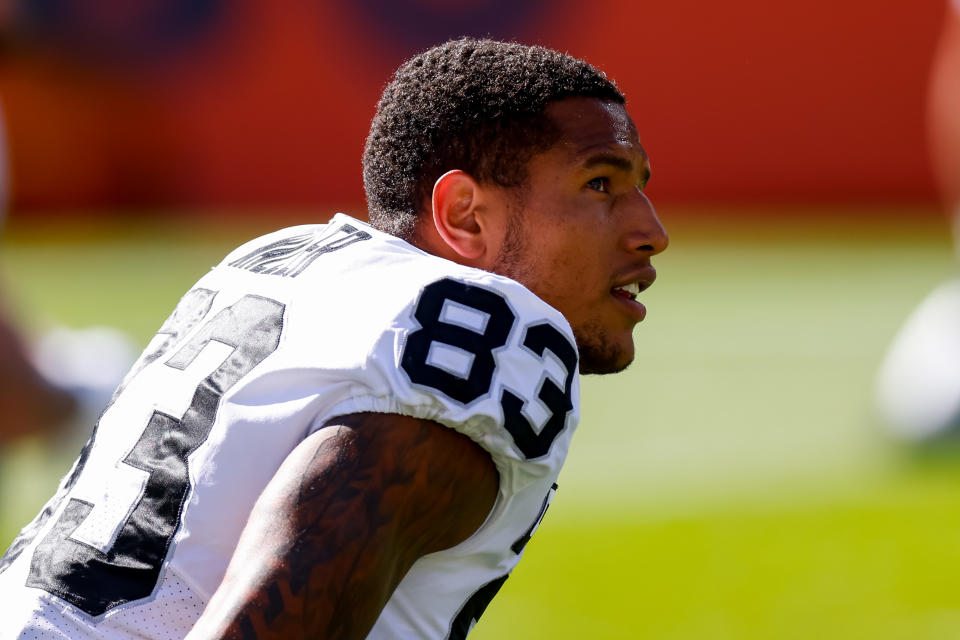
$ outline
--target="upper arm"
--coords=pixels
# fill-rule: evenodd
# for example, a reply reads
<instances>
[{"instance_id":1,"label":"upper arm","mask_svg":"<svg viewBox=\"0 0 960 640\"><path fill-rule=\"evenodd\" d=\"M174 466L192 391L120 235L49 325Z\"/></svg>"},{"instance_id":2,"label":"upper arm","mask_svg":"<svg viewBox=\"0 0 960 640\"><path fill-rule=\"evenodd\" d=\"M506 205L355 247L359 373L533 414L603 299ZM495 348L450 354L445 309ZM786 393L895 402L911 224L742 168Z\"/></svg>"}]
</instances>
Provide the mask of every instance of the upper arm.
<instances>
[{"instance_id":1,"label":"upper arm","mask_svg":"<svg viewBox=\"0 0 960 640\"><path fill-rule=\"evenodd\" d=\"M368 413L339 417L303 441L288 457L255 505L225 577L193 632L204 637L289 637L293 634L329 638L364 638L399 581L418 557L461 543L480 527L494 505L498 489L498 473L489 455L467 437L430 421L397 415Z\"/></svg>"}]
</instances>

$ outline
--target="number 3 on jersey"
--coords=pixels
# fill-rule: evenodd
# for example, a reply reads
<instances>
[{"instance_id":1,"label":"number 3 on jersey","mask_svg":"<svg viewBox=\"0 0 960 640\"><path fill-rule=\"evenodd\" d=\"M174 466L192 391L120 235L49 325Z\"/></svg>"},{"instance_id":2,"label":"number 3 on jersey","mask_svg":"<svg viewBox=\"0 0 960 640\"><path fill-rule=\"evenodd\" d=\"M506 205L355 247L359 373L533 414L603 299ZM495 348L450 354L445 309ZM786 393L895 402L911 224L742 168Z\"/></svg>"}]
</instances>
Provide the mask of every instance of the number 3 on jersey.
<instances>
[{"instance_id":1,"label":"number 3 on jersey","mask_svg":"<svg viewBox=\"0 0 960 640\"><path fill-rule=\"evenodd\" d=\"M516 316L502 295L495 291L446 278L425 286L413 315L421 326L409 335L401 360L401 366L412 382L430 387L465 405L490 393L496 366L493 352L507 344ZM526 327L521 345L541 362L549 349L565 367L565 379L562 388L547 376L542 380L537 396L551 414L538 432L523 412L524 400L509 390L502 389L500 403L503 410L505 427L524 456L529 459L544 456L565 425L568 412L573 408L571 388L578 361L576 349L561 331L546 321ZM466 365L456 374L433 350L448 350L449 346L467 354Z\"/></svg>"},{"instance_id":2,"label":"number 3 on jersey","mask_svg":"<svg viewBox=\"0 0 960 640\"><path fill-rule=\"evenodd\" d=\"M151 595L181 519L190 482L186 458L209 437L223 394L274 351L279 344L284 304L251 294L219 312L183 343L186 334L210 311L214 291L196 290L185 296L172 317L159 332L169 337L158 349L144 357L139 368L177 348L164 365L183 372L212 341L233 348L217 368L200 382L184 415L176 417L154 410L143 432L121 463L147 473L143 486L107 548L98 548L73 537L98 505L71 497L57 521L35 549L26 585L44 589L95 617L120 604ZM78 473L87 460L85 456L78 464Z\"/></svg>"}]
</instances>

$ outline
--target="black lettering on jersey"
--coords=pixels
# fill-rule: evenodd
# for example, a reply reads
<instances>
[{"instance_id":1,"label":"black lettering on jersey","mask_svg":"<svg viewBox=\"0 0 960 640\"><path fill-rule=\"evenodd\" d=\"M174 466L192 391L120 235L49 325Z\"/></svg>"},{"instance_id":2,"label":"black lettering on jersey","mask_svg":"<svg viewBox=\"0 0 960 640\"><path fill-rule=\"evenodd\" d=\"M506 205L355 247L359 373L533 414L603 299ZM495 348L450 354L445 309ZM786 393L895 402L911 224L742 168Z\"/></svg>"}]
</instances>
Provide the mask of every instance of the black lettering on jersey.
<instances>
[{"instance_id":1,"label":"black lettering on jersey","mask_svg":"<svg viewBox=\"0 0 960 640\"><path fill-rule=\"evenodd\" d=\"M137 373L149 364L162 356L178 341L204 318L211 308L216 292L207 289L197 288L189 291L183 296L172 313L157 332L158 336L163 335L167 338L151 349L144 351L113 395L101 415L109 409L123 390L128 381L134 378ZM74 485L85 465L96 439L97 429L95 425L89 438L67 476L63 479L57 491L47 502L36 517L24 527L0 560L0 573L17 559L25 547L29 546L50 518L59 508L67 494Z\"/></svg>"},{"instance_id":2,"label":"black lettering on jersey","mask_svg":"<svg viewBox=\"0 0 960 640\"><path fill-rule=\"evenodd\" d=\"M196 358L208 343L215 341L234 348L220 365L197 386L187 411L179 418L155 410L136 444L121 462L147 472L148 476L142 493L123 522L109 550L105 552L69 537L96 506L71 497L58 520L37 546L33 554L27 586L44 589L92 616L98 616L118 605L149 596L155 587L180 520L190 487L187 457L207 439L224 393L274 351L279 345L284 307L280 302L249 294L220 312L198 330L165 364L182 371Z\"/></svg>"},{"instance_id":3,"label":"black lettering on jersey","mask_svg":"<svg viewBox=\"0 0 960 640\"><path fill-rule=\"evenodd\" d=\"M450 626L450 632L446 640L464 640L470 631L490 605L490 602L510 576L509 574L490 581L481 587L462 606Z\"/></svg>"},{"instance_id":4,"label":"black lettering on jersey","mask_svg":"<svg viewBox=\"0 0 960 640\"><path fill-rule=\"evenodd\" d=\"M508 574L491 581L481 587L466 601L452 621L447 640L464 640L480 618L509 576ZM551 488L546 495L536 518L524 535L511 545L511 550L516 554L520 554L542 521L559 485L553 483Z\"/></svg>"},{"instance_id":5,"label":"black lettering on jersey","mask_svg":"<svg viewBox=\"0 0 960 640\"><path fill-rule=\"evenodd\" d=\"M527 531L511 545L511 550L516 554L520 554L523 550L542 521L550 505L558 487L557 483L553 483L551 488L545 496L538 515L536 519Z\"/></svg>"},{"instance_id":6,"label":"black lettering on jersey","mask_svg":"<svg viewBox=\"0 0 960 640\"><path fill-rule=\"evenodd\" d=\"M547 349L553 353L567 370L563 388L558 387L548 376L543 379L537 396L552 413L538 434L522 411L524 400L507 389L502 390L501 401L505 427L513 438L516 445L528 460L545 455L566 424L567 415L573 407L571 391L574 374L577 370L578 359L576 350L563 333L550 324L544 323L529 326L521 344L542 360Z\"/></svg>"},{"instance_id":7,"label":"black lettering on jersey","mask_svg":"<svg viewBox=\"0 0 960 640\"><path fill-rule=\"evenodd\" d=\"M467 635L480 618L492 600L508 578L509 574L489 582L472 595L462 607L454 619L447 640L465 640Z\"/></svg>"},{"instance_id":8,"label":"black lettering on jersey","mask_svg":"<svg viewBox=\"0 0 960 640\"><path fill-rule=\"evenodd\" d=\"M372 235L349 224L343 224L332 229L328 229L320 236L313 232L289 237L273 242L229 263L229 266L248 270L256 273L289 277L294 277L300 274L321 255L342 249L357 242L370 239Z\"/></svg>"},{"instance_id":9,"label":"black lettering on jersey","mask_svg":"<svg viewBox=\"0 0 960 640\"><path fill-rule=\"evenodd\" d=\"M489 392L496 365L492 352L506 344L516 317L503 296L496 291L445 278L425 286L413 315L421 327L409 335L401 360L401 366L412 382L430 387L463 404L467 404ZM472 357L467 374L462 376L429 362L431 350L436 345L449 345ZM483 329L467 327L442 317L448 301L487 316Z\"/></svg>"}]
</instances>

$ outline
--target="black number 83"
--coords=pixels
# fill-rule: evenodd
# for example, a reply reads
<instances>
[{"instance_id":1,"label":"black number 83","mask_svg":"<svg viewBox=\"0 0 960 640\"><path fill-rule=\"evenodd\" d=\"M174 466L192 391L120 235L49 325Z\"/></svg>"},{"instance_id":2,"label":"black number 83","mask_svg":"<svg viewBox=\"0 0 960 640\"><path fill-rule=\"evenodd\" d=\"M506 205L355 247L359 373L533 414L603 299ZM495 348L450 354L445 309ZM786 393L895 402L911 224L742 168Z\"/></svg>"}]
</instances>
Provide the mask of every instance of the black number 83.
<instances>
[{"instance_id":1,"label":"black number 83","mask_svg":"<svg viewBox=\"0 0 960 640\"><path fill-rule=\"evenodd\" d=\"M496 367L494 351L506 345L517 317L501 294L489 289L446 278L425 286L413 315L421 327L409 335L401 359L401 366L412 382L432 388L464 405L490 393ZM526 326L521 344L534 357L542 362L549 350L566 369L562 389L549 377L543 376L537 396L551 414L538 432L522 410L526 401L507 389L501 391L500 403L504 414L504 425L520 451L529 459L538 458L548 453L553 442L563 429L569 412L573 407L571 388L578 361L576 349L562 332L547 321Z\"/></svg>"}]
</instances>

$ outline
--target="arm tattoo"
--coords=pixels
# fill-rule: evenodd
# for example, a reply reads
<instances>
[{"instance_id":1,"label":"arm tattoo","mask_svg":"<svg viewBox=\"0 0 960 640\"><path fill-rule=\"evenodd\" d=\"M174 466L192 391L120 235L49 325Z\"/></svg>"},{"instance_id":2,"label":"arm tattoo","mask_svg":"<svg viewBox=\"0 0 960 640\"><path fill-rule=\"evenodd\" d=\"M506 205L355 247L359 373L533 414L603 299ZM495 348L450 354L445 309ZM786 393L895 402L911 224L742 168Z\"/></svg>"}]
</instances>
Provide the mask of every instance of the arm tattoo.
<instances>
[{"instance_id":1,"label":"arm tattoo","mask_svg":"<svg viewBox=\"0 0 960 640\"><path fill-rule=\"evenodd\" d=\"M478 528L492 508L498 488L498 475L488 454L463 435L429 421L385 414L358 414L342 417L304 441L290 456L255 506L223 583L197 627L218 637L247 639L305 637L348 639L365 637L399 581L419 556L458 544Z\"/></svg>"}]
</instances>

